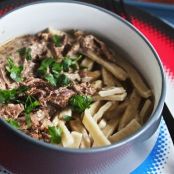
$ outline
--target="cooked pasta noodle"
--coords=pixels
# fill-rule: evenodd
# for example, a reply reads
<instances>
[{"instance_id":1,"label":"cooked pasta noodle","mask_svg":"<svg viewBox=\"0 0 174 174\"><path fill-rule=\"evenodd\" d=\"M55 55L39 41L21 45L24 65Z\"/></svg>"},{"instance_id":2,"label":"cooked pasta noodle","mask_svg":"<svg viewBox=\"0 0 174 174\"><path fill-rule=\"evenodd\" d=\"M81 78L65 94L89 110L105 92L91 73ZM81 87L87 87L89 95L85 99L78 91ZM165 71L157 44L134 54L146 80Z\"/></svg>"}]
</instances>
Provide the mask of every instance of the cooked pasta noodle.
<instances>
[{"instance_id":1,"label":"cooked pasta noodle","mask_svg":"<svg viewBox=\"0 0 174 174\"><path fill-rule=\"evenodd\" d=\"M103 146L112 144L128 137L140 129L150 116L152 112L154 104L152 91L144 79L135 67L123 58L116 57L114 52L118 51L110 48L102 41L90 34L80 31L74 31L68 32L56 30L52 28L47 29L34 35L28 35L17 38L0 47L1 68L0 71L0 117L6 121L12 126L22 131L36 139L68 148L89 148Z\"/></svg>"}]
</instances>

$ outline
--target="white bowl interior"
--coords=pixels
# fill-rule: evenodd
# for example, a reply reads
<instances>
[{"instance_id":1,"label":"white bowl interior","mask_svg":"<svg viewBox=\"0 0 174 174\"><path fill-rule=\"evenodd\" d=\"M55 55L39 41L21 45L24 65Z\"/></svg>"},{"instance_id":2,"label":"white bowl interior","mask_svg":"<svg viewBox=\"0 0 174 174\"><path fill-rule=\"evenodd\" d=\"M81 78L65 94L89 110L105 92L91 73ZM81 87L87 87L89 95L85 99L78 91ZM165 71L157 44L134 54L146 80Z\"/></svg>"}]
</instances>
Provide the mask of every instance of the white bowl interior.
<instances>
[{"instance_id":1,"label":"white bowl interior","mask_svg":"<svg viewBox=\"0 0 174 174\"><path fill-rule=\"evenodd\" d=\"M130 56L129 60L137 67L152 88L155 95L155 109L157 105L161 94L162 88L162 78L159 64L154 55L154 54L145 41L131 28L126 24L113 16L102 11L89 6L85 6L80 4L68 3L59 3L53 2L51 3L40 3L33 5L28 6L12 12L4 17L0 21L0 44L12 38L26 34L35 33L48 27L53 27L61 30L68 29L78 29L86 31L90 31L102 36L106 38L115 44L120 46Z\"/></svg>"}]
</instances>

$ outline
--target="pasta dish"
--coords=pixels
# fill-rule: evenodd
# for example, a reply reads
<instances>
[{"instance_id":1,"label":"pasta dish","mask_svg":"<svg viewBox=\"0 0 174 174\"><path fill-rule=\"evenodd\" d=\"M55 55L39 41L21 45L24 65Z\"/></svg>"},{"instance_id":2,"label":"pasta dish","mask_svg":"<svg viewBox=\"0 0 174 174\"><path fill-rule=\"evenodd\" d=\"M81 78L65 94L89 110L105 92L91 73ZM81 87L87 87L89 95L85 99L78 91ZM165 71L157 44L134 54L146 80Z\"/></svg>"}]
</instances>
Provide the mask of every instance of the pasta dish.
<instances>
[{"instance_id":1,"label":"pasta dish","mask_svg":"<svg viewBox=\"0 0 174 174\"><path fill-rule=\"evenodd\" d=\"M36 139L49 143L55 144L59 146L71 148L89 148L109 145L117 142L135 133L148 119L152 113L154 102L152 91L136 68L129 62L117 56L116 51L108 47L108 45L95 36L91 34L77 30L66 32L49 28L34 35L27 35L16 38L0 46L0 117L12 126L17 129Z\"/></svg>"}]
</instances>

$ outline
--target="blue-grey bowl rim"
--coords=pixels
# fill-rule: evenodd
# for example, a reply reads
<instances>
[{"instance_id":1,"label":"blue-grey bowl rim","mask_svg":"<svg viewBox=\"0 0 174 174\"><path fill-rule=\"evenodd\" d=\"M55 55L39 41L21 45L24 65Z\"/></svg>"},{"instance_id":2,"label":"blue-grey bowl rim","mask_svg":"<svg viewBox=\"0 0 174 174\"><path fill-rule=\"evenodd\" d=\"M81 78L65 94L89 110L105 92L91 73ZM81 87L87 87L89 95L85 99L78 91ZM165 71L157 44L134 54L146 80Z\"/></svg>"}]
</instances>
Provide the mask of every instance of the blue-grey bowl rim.
<instances>
[{"instance_id":1,"label":"blue-grey bowl rim","mask_svg":"<svg viewBox=\"0 0 174 174\"><path fill-rule=\"evenodd\" d=\"M51 150L55 150L60 152L81 154L90 153L96 153L103 152L117 148L127 144L139 136L150 127L154 120L154 117L157 117L160 113L160 108L163 108L165 98L166 94L166 81L162 64L160 59L157 53L150 42L147 39L143 34L130 23L116 14L110 11L98 6L83 2L73 1L63 0L59 1L53 0L48 0L46 1L38 1L22 5L10 11L1 17L0 16L0 20L4 17L13 12L22 8L38 4L57 3L73 3L90 7L97 9L106 13L114 17L118 20L119 20L125 24L140 36L146 43L149 47L153 53L159 65L161 71L162 81L162 89L160 98L156 108L153 114L149 120L143 125L141 129L134 134L116 143L106 146L96 148L84 149L77 149L67 148L61 147L56 145L43 142L44 141L37 140L14 128L7 123L2 119L0 117L0 122L17 135L33 144L42 146Z\"/></svg>"}]
</instances>

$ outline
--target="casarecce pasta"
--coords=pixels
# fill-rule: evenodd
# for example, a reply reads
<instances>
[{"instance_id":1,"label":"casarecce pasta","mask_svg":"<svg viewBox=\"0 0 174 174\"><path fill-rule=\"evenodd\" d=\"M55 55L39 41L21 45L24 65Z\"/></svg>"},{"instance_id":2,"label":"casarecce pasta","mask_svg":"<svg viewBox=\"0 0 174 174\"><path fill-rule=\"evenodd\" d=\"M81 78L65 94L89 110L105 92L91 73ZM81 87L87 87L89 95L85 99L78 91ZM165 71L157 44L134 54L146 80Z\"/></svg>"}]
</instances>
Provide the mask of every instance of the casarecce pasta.
<instances>
[{"instance_id":1,"label":"casarecce pasta","mask_svg":"<svg viewBox=\"0 0 174 174\"><path fill-rule=\"evenodd\" d=\"M1 46L0 53L1 62L0 83L0 117L11 125L36 139L42 140L48 143L52 143L67 148L88 148L104 146L117 142L133 134L140 129L150 116L153 109L153 93L141 75L134 66L123 58L118 57L113 53L117 51L110 48L102 41L93 35L80 31L71 30L70 32L60 31L50 28L34 35L28 35L16 38Z\"/></svg>"}]
</instances>

